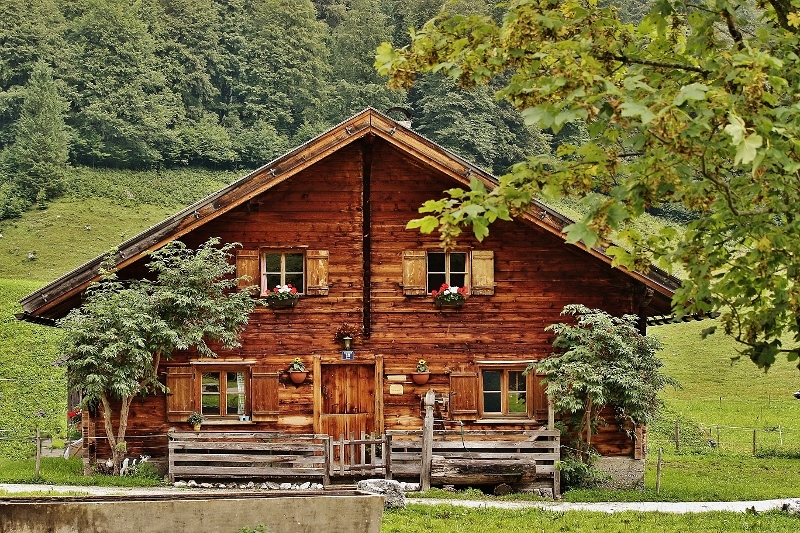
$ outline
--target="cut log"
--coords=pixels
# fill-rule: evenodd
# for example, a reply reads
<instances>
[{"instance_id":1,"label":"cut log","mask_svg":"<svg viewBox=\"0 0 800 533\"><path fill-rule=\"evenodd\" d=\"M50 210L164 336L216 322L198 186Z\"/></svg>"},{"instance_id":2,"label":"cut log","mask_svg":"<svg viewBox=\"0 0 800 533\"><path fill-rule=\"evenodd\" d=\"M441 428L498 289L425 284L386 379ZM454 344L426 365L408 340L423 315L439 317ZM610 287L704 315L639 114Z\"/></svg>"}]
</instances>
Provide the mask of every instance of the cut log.
<instances>
[{"instance_id":1,"label":"cut log","mask_svg":"<svg viewBox=\"0 0 800 533\"><path fill-rule=\"evenodd\" d=\"M499 496L504 496L512 493L513 491L511 486L505 483L496 486L493 491L494 495Z\"/></svg>"},{"instance_id":2,"label":"cut log","mask_svg":"<svg viewBox=\"0 0 800 533\"><path fill-rule=\"evenodd\" d=\"M431 464L431 481L433 485L453 484L458 485L474 485L527 482L534 481L536 477L536 460L522 458L518 459L490 459L452 458L433 454Z\"/></svg>"}]
</instances>

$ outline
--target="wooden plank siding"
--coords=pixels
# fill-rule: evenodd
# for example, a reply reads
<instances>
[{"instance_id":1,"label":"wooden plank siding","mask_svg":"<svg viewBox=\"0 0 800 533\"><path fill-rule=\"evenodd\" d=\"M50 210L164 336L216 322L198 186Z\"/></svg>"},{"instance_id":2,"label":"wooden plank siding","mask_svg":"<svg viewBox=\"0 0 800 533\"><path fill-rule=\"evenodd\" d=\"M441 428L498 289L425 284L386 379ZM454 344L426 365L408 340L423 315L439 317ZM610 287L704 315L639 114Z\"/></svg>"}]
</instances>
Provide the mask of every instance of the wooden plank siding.
<instances>
[{"instance_id":1,"label":"wooden plank siding","mask_svg":"<svg viewBox=\"0 0 800 533\"><path fill-rule=\"evenodd\" d=\"M291 359L299 356L309 370L343 364L340 345L333 334L342 323L363 324L366 316L370 335L354 342L355 364L375 366L377 387L364 393L376 395L374 416L381 418L368 430L413 431L422 428L421 396L430 389L449 397L452 375L478 372L478 361L530 361L550 355L552 335L543 328L559 320L562 306L575 302L617 314L638 312L635 294L642 284L544 229L526 222L497 222L481 244L465 231L455 250L490 252L481 254L481 293L471 295L459 311L438 310L419 287L416 295L404 295L403 251L440 251L438 237L404 229L408 220L420 216L417 209L425 200L443 197L443 191L455 185L449 176L377 136L371 140L372 160L368 198L364 198L364 139L347 145L274 187L184 235L181 240L194 247L214 236L242 244L242 250L326 250L327 280L313 280L319 287L302 297L294 309L280 311L258 306L241 337L242 348L218 351L217 363L255 361L261 372L277 374L275 405L257 395L264 414L260 421L229 422L224 429L313 434L320 423L321 395L315 394L315 386L325 383L312 371L303 385L289 383L284 373ZM167 420L164 394L135 399L129 422L129 435L163 435L160 439L128 438L129 453L165 457L167 432L190 430L185 420ZM595 441L601 454L634 455L633 440L610 425L599 432ZM408 375L421 357L430 363L431 379L425 386L387 380L389 376ZM492 430L536 429L541 426L541 409L534 420L491 420ZM188 368L195 355L179 352L162 367L162 376ZM469 430L487 427L475 415L460 417ZM124 276L142 275L140 262L125 269ZM97 443L97 457L109 456L101 438ZM370 209L368 235L364 235L364 208ZM440 415L449 423L454 417L443 404ZM103 434L102 420L93 418L98 436ZM365 238L369 238L369 257L364 258ZM494 272L485 271L490 254ZM254 273L252 261L246 271Z\"/></svg>"}]
</instances>

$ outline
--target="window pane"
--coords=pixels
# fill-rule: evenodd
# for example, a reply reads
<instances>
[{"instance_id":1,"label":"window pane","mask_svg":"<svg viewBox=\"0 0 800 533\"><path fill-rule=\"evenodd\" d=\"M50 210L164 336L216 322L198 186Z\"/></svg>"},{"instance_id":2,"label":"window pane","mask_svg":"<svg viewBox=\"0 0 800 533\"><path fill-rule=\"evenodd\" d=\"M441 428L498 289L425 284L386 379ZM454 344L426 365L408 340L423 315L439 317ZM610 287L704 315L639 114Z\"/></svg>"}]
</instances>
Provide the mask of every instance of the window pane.
<instances>
[{"instance_id":1,"label":"window pane","mask_svg":"<svg viewBox=\"0 0 800 533\"><path fill-rule=\"evenodd\" d=\"M202 393L218 393L220 390L220 377L218 373L202 373Z\"/></svg>"},{"instance_id":2,"label":"window pane","mask_svg":"<svg viewBox=\"0 0 800 533\"><path fill-rule=\"evenodd\" d=\"M456 287L461 287L465 286L465 278L466 278L465 274L456 274L450 273L450 285Z\"/></svg>"},{"instance_id":3,"label":"window pane","mask_svg":"<svg viewBox=\"0 0 800 533\"><path fill-rule=\"evenodd\" d=\"M267 290L272 291L276 286L281 285L281 278L280 274L266 274L267 286Z\"/></svg>"},{"instance_id":4,"label":"window pane","mask_svg":"<svg viewBox=\"0 0 800 533\"><path fill-rule=\"evenodd\" d=\"M508 371L509 379L509 391L526 391L526 377L524 376L522 371Z\"/></svg>"},{"instance_id":5,"label":"window pane","mask_svg":"<svg viewBox=\"0 0 800 533\"><path fill-rule=\"evenodd\" d=\"M498 392L501 391L501 371L483 371L482 375L483 377L483 391L494 391Z\"/></svg>"},{"instance_id":6,"label":"window pane","mask_svg":"<svg viewBox=\"0 0 800 533\"><path fill-rule=\"evenodd\" d=\"M245 414L245 394L228 394L227 399L227 408L226 413L229 415L241 415Z\"/></svg>"},{"instance_id":7,"label":"window pane","mask_svg":"<svg viewBox=\"0 0 800 533\"><path fill-rule=\"evenodd\" d=\"M526 402L526 392L509 392L509 413L527 413Z\"/></svg>"},{"instance_id":8,"label":"window pane","mask_svg":"<svg viewBox=\"0 0 800 533\"><path fill-rule=\"evenodd\" d=\"M449 253L450 265L450 273L466 273L466 253Z\"/></svg>"},{"instance_id":9,"label":"window pane","mask_svg":"<svg viewBox=\"0 0 800 533\"><path fill-rule=\"evenodd\" d=\"M266 271L269 273L281 273L281 253L266 253Z\"/></svg>"},{"instance_id":10,"label":"window pane","mask_svg":"<svg viewBox=\"0 0 800 533\"><path fill-rule=\"evenodd\" d=\"M245 393L245 376L244 372L227 372L227 393Z\"/></svg>"},{"instance_id":11,"label":"window pane","mask_svg":"<svg viewBox=\"0 0 800 533\"><path fill-rule=\"evenodd\" d=\"M484 412L493 413L498 413L502 412L501 403L501 392L484 392Z\"/></svg>"},{"instance_id":12,"label":"window pane","mask_svg":"<svg viewBox=\"0 0 800 533\"><path fill-rule=\"evenodd\" d=\"M303 292L304 283L303 278L303 273L291 274L287 273L285 277L286 284L290 284L294 287L297 288L298 292Z\"/></svg>"},{"instance_id":13,"label":"window pane","mask_svg":"<svg viewBox=\"0 0 800 533\"><path fill-rule=\"evenodd\" d=\"M285 269L286 273L303 273L303 253L285 253Z\"/></svg>"},{"instance_id":14,"label":"window pane","mask_svg":"<svg viewBox=\"0 0 800 533\"><path fill-rule=\"evenodd\" d=\"M219 394L202 394L202 414L207 415L220 415L220 398Z\"/></svg>"},{"instance_id":15,"label":"window pane","mask_svg":"<svg viewBox=\"0 0 800 533\"><path fill-rule=\"evenodd\" d=\"M440 290L441 285L445 283L445 273L433 273L435 274L428 273L428 292L431 292L433 290Z\"/></svg>"},{"instance_id":16,"label":"window pane","mask_svg":"<svg viewBox=\"0 0 800 533\"><path fill-rule=\"evenodd\" d=\"M446 272L445 265L445 253L441 252L428 252L427 257L428 261L427 268L429 273L433 272L442 273Z\"/></svg>"}]
</instances>

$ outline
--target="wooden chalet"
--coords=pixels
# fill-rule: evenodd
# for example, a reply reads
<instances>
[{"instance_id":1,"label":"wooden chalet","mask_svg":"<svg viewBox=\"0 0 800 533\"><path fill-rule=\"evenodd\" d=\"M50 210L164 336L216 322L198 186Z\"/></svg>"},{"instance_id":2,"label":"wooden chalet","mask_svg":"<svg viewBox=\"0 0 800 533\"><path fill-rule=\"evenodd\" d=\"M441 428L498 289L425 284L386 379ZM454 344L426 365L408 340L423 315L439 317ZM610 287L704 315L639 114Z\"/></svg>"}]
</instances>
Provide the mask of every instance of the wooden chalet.
<instances>
[{"instance_id":1,"label":"wooden chalet","mask_svg":"<svg viewBox=\"0 0 800 533\"><path fill-rule=\"evenodd\" d=\"M648 318L670 315L670 299L679 281L654 268L648 275L612 267L604 251L566 243L562 229L572 221L539 202L513 222L498 221L482 243L465 232L454 250L443 252L437 237L404 228L423 202L478 178L490 189L497 179L377 111L367 109L292 151L120 245L117 260L122 277L141 275L148 253L177 238L193 247L213 236L243 244L236 257L238 275L247 274L260 285L262 296L276 284L294 283L302 293L294 308L257 307L241 337L241 349L219 351L214 360L179 351L160 368L170 394L137 398L131 407L127 438L129 454L169 458L174 476L200 477L214 468L200 459L231 441L250 450L245 466L217 472L224 477L253 473L259 452L283 457L301 442L309 454L287 461L301 473L332 473L334 463L352 475L374 475L376 468L389 476L417 475L431 466L420 443L427 409L434 457L439 449L457 463L460 452L481 449L494 464L523 453L530 442L549 442L540 456L536 472L552 477L559 450L539 376L523 373L528 363L551 354L552 335L544 327L563 319L559 314L565 304L579 303L615 314L639 314L643 332ZM81 294L98 275L99 257L22 299L22 319L51 324L81 302ZM601 429L594 442L601 455L643 457L644 438L633 439L613 424ZM109 456L98 412L84 417L85 457L103 460ZM438 308L429 293L444 282L467 288L467 301L458 309ZM333 336L344 323L364 328L349 352ZM286 369L297 356L310 372L302 383L293 384ZM411 378L419 358L430 365L429 381L417 385ZM178 453L191 447L194 469L180 471ZM186 417L197 410L207 418L199 432L192 431ZM362 442L358 452L347 451L342 438ZM329 464L318 465L321 454Z\"/></svg>"}]
</instances>

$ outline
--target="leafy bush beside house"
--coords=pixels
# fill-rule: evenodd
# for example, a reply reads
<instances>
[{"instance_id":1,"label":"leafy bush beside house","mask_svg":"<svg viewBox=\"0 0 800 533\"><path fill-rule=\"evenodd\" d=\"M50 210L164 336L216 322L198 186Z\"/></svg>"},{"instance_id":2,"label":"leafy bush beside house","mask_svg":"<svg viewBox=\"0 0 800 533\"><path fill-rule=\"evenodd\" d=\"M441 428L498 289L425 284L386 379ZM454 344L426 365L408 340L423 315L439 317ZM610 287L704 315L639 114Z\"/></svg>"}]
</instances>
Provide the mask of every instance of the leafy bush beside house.
<instances>
[{"instance_id":1,"label":"leafy bush beside house","mask_svg":"<svg viewBox=\"0 0 800 533\"><path fill-rule=\"evenodd\" d=\"M13 314L19 312L18 300L39 287L39 283L24 281L0 279L0 457L23 458L36 453L32 438L35 434L37 422L44 434L64 435L66 428L66 403L67 389L64 369L52 364L59 356L55 346L60 335L60 330L17 321Z\"/></svg>"}]
</instances>

